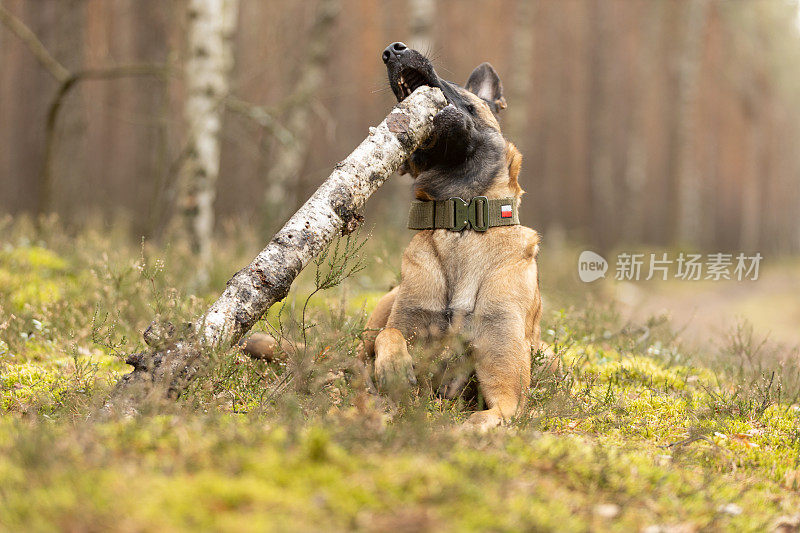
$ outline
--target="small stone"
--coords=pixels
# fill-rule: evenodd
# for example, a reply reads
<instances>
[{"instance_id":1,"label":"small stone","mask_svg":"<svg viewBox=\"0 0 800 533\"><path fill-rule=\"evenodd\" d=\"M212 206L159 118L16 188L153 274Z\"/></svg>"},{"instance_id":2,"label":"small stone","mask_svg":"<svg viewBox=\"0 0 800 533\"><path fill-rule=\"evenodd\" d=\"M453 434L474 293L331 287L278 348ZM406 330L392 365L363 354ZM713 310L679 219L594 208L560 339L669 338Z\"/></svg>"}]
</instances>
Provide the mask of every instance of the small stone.
<instances>
[{"instance_id":1,"label":"small stone","mask_svg":"<svg viewBox=\"0 0 800 533\"><path fill-rule=\"evenodd\" d=\"M718 508L718 512L735 516L742 514L743 510L739 505L732 503L727 503L729 504L722 505Z\"/></svg>"},{"instance_id":2,"label":"small stone","mask_svg":"<svg viewBox=\"0 0 800 533\"><path fill-rule=\"evenodd\" d=\"M369 127L369 134L371 135L375 134L377 130L376 127Z\"/></svg>"},{"instance_id":3,"label":"small stone","mask_svg":"<svg viewBox=\"0 0 800 533\"><path fill-rule=\"evenodd\" d=\"M771 531L775 533L796 533L800 532L800 514L792 516L782 516L777 518L772 524Z\"/></svg>"},{"instance_id":4,"label":"small stone","mask_svg":"<svg viewBox=\"0 0 800 533\"><path fill-rule=\"evenodd\" d=\"M652 525L645 527L642 531L642 533L694 533L697 531L697 527L693 523L685 523L672 524L660 525Z\"/></svg>"},{"instance_id":5,"label":"small stone","mask_svg":"<svg viewBox=\"0 0 800 533\"><path fill-rule=\"evenodd\" d=\"M620 507L618 505L611 503L605 503L594 506L594 514L601 518L606 519L612 519L619 515L620 511Z\"/></svg>"},{"instance_id":6,"label":"small stone","mask_svg":"<svg viewBox=\"0 0 800 533\"><path fill-rule=\"evenodd\" d=\"M668 454L660 454L655 457L655 463L659 466L668 466L672 461L672 456Z\"/></svg>"}]
</instances>

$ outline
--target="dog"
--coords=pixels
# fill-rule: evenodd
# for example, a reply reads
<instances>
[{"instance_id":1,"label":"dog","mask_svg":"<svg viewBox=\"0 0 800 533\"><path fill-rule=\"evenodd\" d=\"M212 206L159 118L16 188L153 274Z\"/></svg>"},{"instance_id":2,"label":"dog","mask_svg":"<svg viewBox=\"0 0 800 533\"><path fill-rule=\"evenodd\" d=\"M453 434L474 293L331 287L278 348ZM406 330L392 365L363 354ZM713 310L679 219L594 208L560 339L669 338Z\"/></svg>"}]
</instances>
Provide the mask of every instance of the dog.
<instances>
[{"instance_id":1,"label":"dog","mask_svg":"<svg viewBox=\"0 0 800 533\"><path fill-rule=\"evenodd\" d=\"M382 53L390 87L399 102L423 85L441 89L449 104L434 117L432 134L398 170L413 177L414 198L408 225L417 232L403 253L400 284L380 299L367 321L359 356L366 365L372 366L377 387L384 392L417 384L409 345L420 344L448 349L456 337L466 348L465 357L472 362L487 409L473 413L467 422L483 430L510 421L521 409L530 384L532 348L540 349L540 321L542 310L537 263L540 239L536 231L518 224L518 208L523 191L518 181L523 156L502 134L497 115L506 107L501 80L489 62L475 68L463 87L440 78L427 57L398 41L389 45ZM255 334L244 345L244 351L255 357L271 359L278 343L264 334ZM467 384L466 374L462 373L443 386L444 396L453 397Z\"/></svg>"},{"instance_id":2,"label":"dog","mask_svg":"<svg viewBox=\"0 0 800 533\"><path fill-rule=\"evenodd\" d=\"M425 56L397 41L382 52L390 87L399 102L420 86L439 87L449 103L434 119L432 135L399 170L414 177L414 198L409 226L417 232L403 253L400 284L382 298L368 320L362 353L365 360L374 360L374 375L379 388L385 390L393 384L416 384L409 343L447 343L446 339L456 336L465 341L487 409L472 414L467 422L483 429L507 422L521 410L530 382L532 347L539 348L542 309L537 262L540 240L538 232L518 224L516 214L523 191L518 182L522 156L514 145L503 137L497 115L507 107L500 78L489 62L474 68L463 88L440 77Z\"/></svg>"}]
</instances>

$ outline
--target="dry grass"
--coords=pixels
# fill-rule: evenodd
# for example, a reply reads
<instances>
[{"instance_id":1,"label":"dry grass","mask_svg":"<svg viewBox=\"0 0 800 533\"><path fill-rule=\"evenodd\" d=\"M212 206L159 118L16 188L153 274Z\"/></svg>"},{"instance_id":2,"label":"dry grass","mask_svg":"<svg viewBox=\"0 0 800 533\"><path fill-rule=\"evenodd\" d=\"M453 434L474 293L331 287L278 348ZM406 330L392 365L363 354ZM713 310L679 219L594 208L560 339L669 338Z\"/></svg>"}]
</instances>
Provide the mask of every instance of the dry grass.
<instances>
[{"instance_id":1,"label":"dry grass","mask_svg":"<svg viewBox=\"0 0 800 533\"><path fill-rule=\"evenodd\" d=\"M548 305L544 327L546 340L554 345L562 371L552 374L541 354L536 354L529 409L506 427L482 436L460 430L471 404L437 397L434 379L420 379L420 388L399 403L366 394L353 372L354 351L368 310L396 276L399 254L387 238L370 239L360 251L366 268L308 299L329 270L330 260L320 266L321 277L305 272L284 306L276 306L259 326L298 342L306 336L305 348L280 365L253 361L234 350L213 354L207 373L177 402L151 402L134 418L98 418L96 410L119 375L128 370L120 358L143 348L139 333L154 317L180 322L198 313L258 245L255 238L229 235L218 243L218 264L209 288L191 288L191 261L185 250L128 243L122 232L109 234L88 230L71 235L54 225L38 231L20 221L0 228L0 466L0 528L8 530L375 530L633 530L653 526L682 526L688 530L763 530L800 509L800 392L797 362L742 325L716 354L690 353L677 342L669 323L658 319L630 325L602 298L573 291L554 257L542 259L542 278ZM437 365L420 362L420 373Z\"/></svg>"}]
</instances>

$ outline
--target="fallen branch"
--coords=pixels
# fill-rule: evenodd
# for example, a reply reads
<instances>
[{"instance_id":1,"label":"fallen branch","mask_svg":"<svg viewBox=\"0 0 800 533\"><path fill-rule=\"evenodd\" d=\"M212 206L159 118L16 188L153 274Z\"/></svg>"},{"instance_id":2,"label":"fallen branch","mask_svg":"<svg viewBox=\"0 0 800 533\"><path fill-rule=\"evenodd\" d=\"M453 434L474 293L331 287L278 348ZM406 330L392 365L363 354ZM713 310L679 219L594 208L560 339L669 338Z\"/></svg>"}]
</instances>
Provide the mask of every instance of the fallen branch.
<instances>
[{"instance_id":1,"label":"fallen branch","mask_svg":"<svg viewBox=\"0 0 800 533\"><path fill-rule=\"evenodd\" d=\"M272 305L286 297L293 281L303 268L338 235L354 231L362 219L359 212L367 200L431 132L433 116L447 104L439 88L421 87L394 108L378 127L370 129L370 134L345 160L336 165L334 171L313 195L290 219L253 261L229 280L225 291L197 323L182 331L154 325L145 332L145 339L152 348L151 352L130 356L127 361L135 369L120 380L112 397L111 403L144 394L166 394L171 397L178 396L205 363L209 350L228 347L237 342L261 317Z\"/></svg>"}]
</instances>

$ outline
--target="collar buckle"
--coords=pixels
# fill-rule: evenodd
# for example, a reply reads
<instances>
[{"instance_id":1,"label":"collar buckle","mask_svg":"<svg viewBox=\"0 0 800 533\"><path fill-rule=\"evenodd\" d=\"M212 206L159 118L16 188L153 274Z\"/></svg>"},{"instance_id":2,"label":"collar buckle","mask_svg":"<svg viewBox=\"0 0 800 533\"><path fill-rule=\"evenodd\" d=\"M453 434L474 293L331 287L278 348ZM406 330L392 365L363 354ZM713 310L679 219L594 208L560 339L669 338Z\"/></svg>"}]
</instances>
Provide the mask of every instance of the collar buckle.
<instances>
[{"instance_id":1,"label":"collar buckle","mask_svg":"<svg viewBox=\"0 0 800 533\"><path fill-rule=\"evenodd\" d=\"M449 198L453 206L453 222L451 226L451 231L461 231L468 227L470 223L469 216L469 204L460 197Z\"/></svg>"},{"instance_id":2,"label":"collar buckle","mask_svg":"<svg viewBox=\"0 0 800 533\"><path fill-rule=\"evenodd\" d=\"M473 230L480 232L485 232L489 226L489 202L487 196L478 196L473 198L470 203L470 216L471 214L470 223Z\"/></svg>"},{"instance_id":3,"label":"collar buckle","mask_svg":"<svg viewBox=\"0 0 800 533\"><path fill-rule=\"evenodd\" d=\"M450 229L453 231L461 231L467 228L480 232L485 232L489 226L489 204L487 196L478 196L471 199L469 203L459 197L455 197L449 199L453 206L453 222Z\"/></svg>"}]
</instances>

